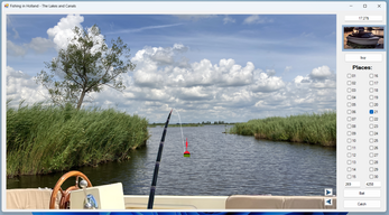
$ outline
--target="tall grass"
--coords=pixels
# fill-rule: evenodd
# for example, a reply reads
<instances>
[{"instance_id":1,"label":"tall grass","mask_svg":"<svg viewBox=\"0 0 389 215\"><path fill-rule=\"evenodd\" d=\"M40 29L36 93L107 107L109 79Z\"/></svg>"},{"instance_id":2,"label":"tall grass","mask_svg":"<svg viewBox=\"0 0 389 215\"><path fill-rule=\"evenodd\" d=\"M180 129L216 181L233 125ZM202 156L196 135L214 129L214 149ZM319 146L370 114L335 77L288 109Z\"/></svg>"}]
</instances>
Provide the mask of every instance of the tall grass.
<instances>
[{"instance_id":1,"label":"tall grass","mask_svg":"<svg viewBox=\"0 0 389 215\"><path fill-rule=\"evenodd\" d=\"M229 133L244 135L253 135L258 139L265 139L283 141L302 142L327 146L336 146L336 112L326 112L319 114L305 114L286 117L273 117L262 119L257 119L251 120L245 123L236 123L229 131Z\"/></svg>"},{"instance_id":2,"label":"tall grass","mask_svg":"<svg viewBox=\"0 0 389 215\"><path fill-rule=\"evenodd\" d=\"M89 165L94 166L102 162L128 159L128 151L144 144L149 136L147 128L148 122L147 120L136 115L131 116L123 112L120 112L113 109L103 110L98 108L77 110L69 104L64 108L49 106L45 106L41 104L35 104L31 106L25 105L20 105L18 109L14 109L7 106L7 177L12 177L18 175L26 175L45 174L56 171L68 170L73 167Z\"/></svg>"}]
</instances>

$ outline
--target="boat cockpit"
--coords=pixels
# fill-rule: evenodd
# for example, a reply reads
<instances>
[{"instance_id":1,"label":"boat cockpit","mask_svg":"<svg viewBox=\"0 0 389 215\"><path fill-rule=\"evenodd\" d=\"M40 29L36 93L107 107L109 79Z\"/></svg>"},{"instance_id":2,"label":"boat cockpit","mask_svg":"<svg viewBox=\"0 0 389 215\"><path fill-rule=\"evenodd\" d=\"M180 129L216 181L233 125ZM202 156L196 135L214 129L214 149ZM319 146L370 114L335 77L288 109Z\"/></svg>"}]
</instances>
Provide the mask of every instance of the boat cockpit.
<instances>
[{"instance_id":1,"label":"boat cockpit","mask_svg":"<svg viewBox=\"0 0 389 215\"><path fill-rule=\"evenodd\" d=\"M6 192L6 204L7 210L34 210L57 209L85 210L89 209L110 210L146 210L148 205L149 196L145 195L124 195L122 184L118 183L100 186L93 186L90 180L82 173L78 171L70 171L62 176L55 185L53 189L46 188L42 189L8 189ZM336 209L336 196L292 196L250 195L214 196L169 196L157 195L154 200L153 209L158 210L211 210L215 211L226 210L236 210L291 209ZM61 187L65 180L76 177L75 185L63 190Z\"/></svg>"}]
</instances>

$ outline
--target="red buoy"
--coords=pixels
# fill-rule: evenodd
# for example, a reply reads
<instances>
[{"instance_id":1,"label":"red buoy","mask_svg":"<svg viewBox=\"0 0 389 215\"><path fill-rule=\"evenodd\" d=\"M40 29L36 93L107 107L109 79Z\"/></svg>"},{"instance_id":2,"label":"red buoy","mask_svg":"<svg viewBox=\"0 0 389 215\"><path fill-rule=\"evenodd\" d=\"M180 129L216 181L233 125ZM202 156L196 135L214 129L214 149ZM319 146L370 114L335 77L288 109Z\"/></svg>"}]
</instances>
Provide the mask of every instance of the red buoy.
<instances>
[{"instance_id":1,"label":"red buoy","mask_svg":"<svg viewBox=\"0 0 389 215\"><path fill-rule=\"evenodd\" d=\"M186 137L186 151L184 153L184 157L190 157L190 153L187 148L188 148L188 142Z\"/></svg>"}]
</instances>

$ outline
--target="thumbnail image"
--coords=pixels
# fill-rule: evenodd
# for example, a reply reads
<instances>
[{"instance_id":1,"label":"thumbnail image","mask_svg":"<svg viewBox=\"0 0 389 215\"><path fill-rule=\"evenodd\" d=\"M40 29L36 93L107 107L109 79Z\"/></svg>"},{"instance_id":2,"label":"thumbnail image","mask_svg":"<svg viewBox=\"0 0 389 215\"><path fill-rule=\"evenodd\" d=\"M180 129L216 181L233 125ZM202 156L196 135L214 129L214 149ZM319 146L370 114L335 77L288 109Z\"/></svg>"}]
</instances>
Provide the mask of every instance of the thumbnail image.
<instances>
[{"instance_id":1,"label":"thumbnail image","mask_svg":"<svg viewBox=\"0 0 389 215\"><path fill-rule=\"evenodd\" d=\"M159 182L152 187L155 192L154 208L177 209L284 209L288 208L335 209L336 203L336 15L97 15L73 14L69 15L8 15L7 20L7 48L6 89L7 121L6 166L7 208L23 207L11 202L25 191L34 192L30 188L47 187L42 195L55 195L50 204L42 203L45 207L78 209L76 204L69 203L69 192L76 196L74 180L58 181L63 175L87 177L94 187L121 182L125 209L145 209L154 177ZM89 196L88 207L103 207L95 195L96 202ZM158 175L155 174L157 154L160 161ZM269 203L241 204L241 202L262 201ZM193 205L192 197L200 201L199 205Z\"/></svg>"},{"instance_id":2,"label":"thumbnail image","mask_svg":"<svg viewBox=\"0 0 389 215\"><path fill-rule=\"evenodd\" d=\"M344 27L344 49L384 49L384 27Z\"/></svg>"}]
</instances>

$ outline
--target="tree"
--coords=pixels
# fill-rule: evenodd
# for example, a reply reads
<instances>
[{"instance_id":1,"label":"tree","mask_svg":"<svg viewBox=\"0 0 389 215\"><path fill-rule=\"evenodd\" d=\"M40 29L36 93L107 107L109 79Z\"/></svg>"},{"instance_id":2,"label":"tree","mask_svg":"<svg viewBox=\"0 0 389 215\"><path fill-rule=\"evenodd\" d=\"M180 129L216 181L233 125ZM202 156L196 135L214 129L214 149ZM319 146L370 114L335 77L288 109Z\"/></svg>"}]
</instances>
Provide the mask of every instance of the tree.
<instances>
[{"instance_id":1,"label":"tree","mask_svg":"<svg viewBox=\"0 0 389 215\"><path fill-rule=\"evenodd\" d=\"M67 103L77 104L77 109L80 109L86 95L93 92L100 92L103 88L103 86L107 86L119 91L126 89L122 82L121 74L134 70L135 64L131 63L128 46L119 37L116 41L112 39L110 48L106 45L104 40L101 35L98 27L95 25L88 29L81 29L76 26L73 30L75 36L71 39L69 44L66 48L59 50L58 57L49 62L45 62L46 68L50 70L49 74L43 70L37 75L36 80L38 84L42 84L49 92L51 99L54 104L63 105Z\"/></svg>"}]
</instances>

